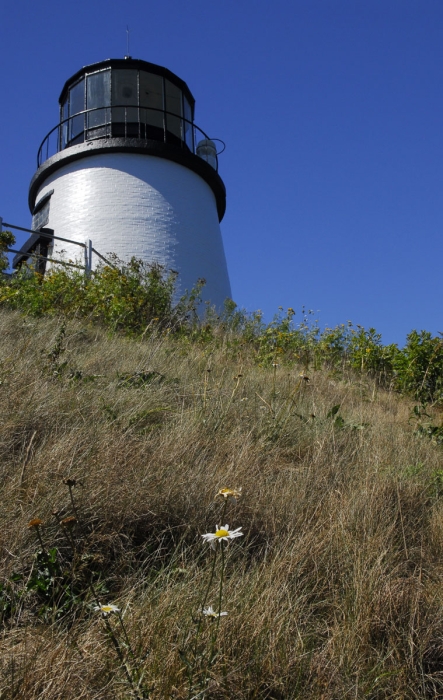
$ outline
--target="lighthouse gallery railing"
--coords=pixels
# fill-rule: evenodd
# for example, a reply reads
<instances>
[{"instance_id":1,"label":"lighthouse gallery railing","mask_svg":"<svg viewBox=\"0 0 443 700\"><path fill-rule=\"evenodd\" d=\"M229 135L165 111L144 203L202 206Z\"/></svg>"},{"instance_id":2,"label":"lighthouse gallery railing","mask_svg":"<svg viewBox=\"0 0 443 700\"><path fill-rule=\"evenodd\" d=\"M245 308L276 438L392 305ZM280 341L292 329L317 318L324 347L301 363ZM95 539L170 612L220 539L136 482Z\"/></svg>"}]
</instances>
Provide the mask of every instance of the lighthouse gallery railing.
<instances>
[{"instance_id":1,"label":"lighthouse gallery railing","mask_svg":"<svg viewBox=\"0 0 443 700\"><path fill-rule=\"evenodd\" d=\"M112 105L112 107L98 107L79 112L59 122L44 138L38 150L37 159L37 167L41 166L44 161L57 153L77 144L103 139L116 138L162 141L196 154L198 144L202 139L222 142L223 147L219 154L224 150L224 143L219 139L212 139L201 129L192 122L179 115L160 109L144 107L123 105ZM138 118L134 120L133 115L136 109L138 113ZM124 120L119 116L124 109ZM78 127L83 117L83 128ZM215 167L218 171L218 159ZM102 120L99 124L96 117Z\"/></svg>"}]
</instances>

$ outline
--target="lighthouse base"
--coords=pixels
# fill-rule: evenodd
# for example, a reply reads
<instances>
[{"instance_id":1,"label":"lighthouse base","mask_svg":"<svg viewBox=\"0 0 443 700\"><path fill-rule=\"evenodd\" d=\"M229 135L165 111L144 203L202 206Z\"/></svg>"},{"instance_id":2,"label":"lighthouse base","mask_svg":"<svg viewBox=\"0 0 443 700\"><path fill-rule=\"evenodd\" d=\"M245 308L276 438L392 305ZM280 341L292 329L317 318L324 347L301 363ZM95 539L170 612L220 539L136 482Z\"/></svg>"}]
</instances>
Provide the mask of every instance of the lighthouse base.
<instances>
[{"instance_id":1,"label":"lighthouse base","mask_svg":"<svg viewBox=\"0 0 443 700\"><path fill-rule=\"evenodd\" d=\"M89 239L95 249L105 256L112 253L125 262L134 256L150 263L159 263L167 270L172 269L178 272L177 291L179 296L192 288L199 279L204 278L203 299L220 308L231 292L214 193L204 179L190 169L170 160L154 156L135 153L104 153L87 156L61 166L41 183L36 199L36 208L45 196L49 196L45 226L53 230L55 235L82 243ZM74 261L80 258L78 246L55 240L51 257Z\"/></svg>"}]
</instances>

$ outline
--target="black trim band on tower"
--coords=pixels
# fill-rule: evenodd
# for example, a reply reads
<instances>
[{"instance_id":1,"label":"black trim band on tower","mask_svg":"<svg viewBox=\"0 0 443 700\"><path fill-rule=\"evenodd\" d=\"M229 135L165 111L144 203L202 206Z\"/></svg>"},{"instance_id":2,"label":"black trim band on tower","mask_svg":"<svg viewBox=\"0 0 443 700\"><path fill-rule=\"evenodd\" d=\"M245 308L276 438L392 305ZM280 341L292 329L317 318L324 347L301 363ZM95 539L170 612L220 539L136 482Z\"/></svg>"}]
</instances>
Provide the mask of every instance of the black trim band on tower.
<instances>
[{"instance_id":1,"label":"black trim band on tower","mask_svg":"<svg viewBox=\"0 0 443 700\"><path fill-rule=\"evenodd\" d=\"M198 175L209 185L215 196L219 221L222 221L226 208L226 191L224 183L214 168L201 158L189 151L160 141L139 139L119 138L109 138L82 143L68 148L57 153L45 161L38 169L31 180L28 198L29 207L32 213L34 208L37 195L42 184L49 176L61 167L69 163L91 155L95 155L107 153L135 153L154 156L170 160L190 169Z\"/></svg>"}]
</instances>

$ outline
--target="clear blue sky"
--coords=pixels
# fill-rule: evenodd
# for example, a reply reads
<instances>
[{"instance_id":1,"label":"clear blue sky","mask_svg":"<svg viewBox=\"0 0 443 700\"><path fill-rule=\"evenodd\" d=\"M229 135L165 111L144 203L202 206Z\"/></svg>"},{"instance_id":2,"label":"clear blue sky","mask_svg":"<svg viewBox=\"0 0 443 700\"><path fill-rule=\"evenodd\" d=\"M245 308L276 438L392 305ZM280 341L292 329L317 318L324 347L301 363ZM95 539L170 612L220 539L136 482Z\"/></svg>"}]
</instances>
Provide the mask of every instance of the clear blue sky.
<instances>
[{"instance_id":1,"label":"clear blue sky","mask_svg":"<svg viewBox=\"0 0 443 700\"><path fill-rule=\"evenodd\" d=\"M228 189L227 211L222 228L234 299L249 310L261 308L269 319L279 306L296 308L298 320L302 305L315 310L322 326L351 321L381 331L384 341L402 343L411 328L443 331L442 306L443 204L443 0L276 0L264 3L248 0L203 1L79 0L73 3L16 1L1 5L0 216L9 222L30 226L27 193L40 141L58 120L58 97L65 80L84 65L111 57L123 57L126 51L126 25L130 25L130 55L168 67L187 82L196 99L196 123L212 136L224 139L228 147L220 160L220 173Z\"/></svg>"}]
</instances>

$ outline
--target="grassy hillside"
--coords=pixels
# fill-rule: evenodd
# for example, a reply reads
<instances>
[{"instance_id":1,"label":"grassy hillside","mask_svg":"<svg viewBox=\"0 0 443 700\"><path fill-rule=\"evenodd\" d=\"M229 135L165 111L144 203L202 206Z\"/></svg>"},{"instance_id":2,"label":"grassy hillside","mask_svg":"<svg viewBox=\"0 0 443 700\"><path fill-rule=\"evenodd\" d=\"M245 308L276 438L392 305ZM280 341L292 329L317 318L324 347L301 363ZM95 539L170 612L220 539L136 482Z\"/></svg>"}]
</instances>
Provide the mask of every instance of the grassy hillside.
<instances>
[{"instance_id":1,"label":"grassy hillside","mask_svg":"<svg viewBox=\"0 0 443 700\"><path fill-rule=\"evenodd\" d=\"M364 371L318 363L257 360L257 348L231 329L214 326L204 340L159 329L134 339L112 335L85 320L23 317L15 310L0 311L1 579L0 698L112 700L119 697L242 699L435 698L443 696L443 473L441 445L416 429L421 417L412 400L384 389ZM201 537L226 523L244 535L214 549ZM243 489L238 500L215 498L221 488ZM110 602L121 611L104 616L93 608ZM438 407L427 408L429 423L440 425ZM201 613L209 606L229 614L216 619ZM36 518L43 524L27 527Z\"/></svg>"}]
</instances>

